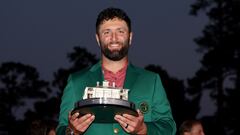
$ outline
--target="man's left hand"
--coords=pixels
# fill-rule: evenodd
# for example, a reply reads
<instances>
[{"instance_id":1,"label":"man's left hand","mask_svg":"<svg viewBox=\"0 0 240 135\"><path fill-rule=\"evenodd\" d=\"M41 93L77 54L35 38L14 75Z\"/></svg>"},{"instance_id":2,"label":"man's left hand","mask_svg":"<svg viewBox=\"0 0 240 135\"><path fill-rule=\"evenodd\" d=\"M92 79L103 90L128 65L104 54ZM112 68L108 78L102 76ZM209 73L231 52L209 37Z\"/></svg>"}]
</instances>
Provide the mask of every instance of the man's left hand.
<instances>
[{"instance_id":1,"label":"man's left hand","mask_svg":"<svg viewBox=\"0 0 240 135\"><path fill-rule=\"evenodd\" d=\"M142 135L146 135L147 133L147 127L145 123L144 122L144 118L142 113L138 110L137 109L138 115L138 117L131 115L127 114L119 115L115 115L114 119L119 123L126 132L134 134Z\"/></svg>"}]
</instances>

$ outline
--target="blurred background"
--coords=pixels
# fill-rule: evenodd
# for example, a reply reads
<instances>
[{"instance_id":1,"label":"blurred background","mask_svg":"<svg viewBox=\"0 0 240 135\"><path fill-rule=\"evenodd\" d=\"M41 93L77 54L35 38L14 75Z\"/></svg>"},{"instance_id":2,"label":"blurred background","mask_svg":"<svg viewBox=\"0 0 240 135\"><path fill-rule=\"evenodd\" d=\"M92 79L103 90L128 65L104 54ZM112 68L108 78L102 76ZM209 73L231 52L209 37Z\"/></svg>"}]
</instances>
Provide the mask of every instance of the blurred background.
<instances>
[{"instance_id":1,"label":"blurred background","mask_svg":"<svg viewBox=\"0 0 240 135\"><path fill-rule=\"evenodd\" d=\"M59 107L63 90L69 74L96 63L100 57L100 50L95 40L95 24L98 13L103 9L109 7L118 7L126 11L132 21L133 34L133 42L129 53L131 62L136 65L159 74L161 78L171 105L174 118L178 128L185 119L198 119L202 121L206 135L216 134L221 135L240 135L240 130L238 124L240 111L236 108L240 94L240 0L195 0L191 1L167 0L160 1L154 0L149 1L105 0L100 1L94 0L90 1L84 0L80 1L48 0L39 1L25 0L9 0L0 2L0 107L0 134L34 134L34 132L50 132L55 129L58 121Z\"/></svg>"}]
</instances>

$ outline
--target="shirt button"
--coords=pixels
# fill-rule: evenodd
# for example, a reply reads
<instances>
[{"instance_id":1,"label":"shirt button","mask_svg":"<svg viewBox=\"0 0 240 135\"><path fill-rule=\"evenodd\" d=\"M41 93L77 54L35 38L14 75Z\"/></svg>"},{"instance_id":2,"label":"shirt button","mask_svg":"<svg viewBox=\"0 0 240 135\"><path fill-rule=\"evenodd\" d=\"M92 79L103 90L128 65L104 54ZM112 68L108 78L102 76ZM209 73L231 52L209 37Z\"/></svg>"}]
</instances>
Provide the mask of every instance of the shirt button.
<instances>
[{"instance_id":1,"label":"shirt button","mask_svg":"<svg viewBox=\"0 0 240 135\"><path fill-rule=\"evenodd\" d=\"M119 133L119 129L118 128L114 128L114 130L113 130L115 134Z\"/></svg>"}]
</instances>

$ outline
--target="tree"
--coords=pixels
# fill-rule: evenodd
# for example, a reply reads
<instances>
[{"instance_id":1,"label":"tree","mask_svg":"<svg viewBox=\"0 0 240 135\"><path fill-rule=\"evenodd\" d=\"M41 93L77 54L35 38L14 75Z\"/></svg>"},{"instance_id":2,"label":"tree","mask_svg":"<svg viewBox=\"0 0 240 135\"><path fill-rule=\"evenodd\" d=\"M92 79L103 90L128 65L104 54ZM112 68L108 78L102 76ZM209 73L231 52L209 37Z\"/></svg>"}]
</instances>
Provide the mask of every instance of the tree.
<instances>
[{"instance_id":1,"label":"tree","mask_svg":"<svg viewBox=\"0 0 240 135\"><path fill-rule=\"evenodd\" d=\"M239 92L240 78L240 39L239 41L240 33L240 0L198 0L192 5L191 14L197 16L200 11L204 11L209 18L209 22L206 26L201 37L195 39L195 41L199 46L199 52L205 54L201 60L202 66L193 78L189 79L189 91L187 92L194 94L198 93L202 93L202 90L210 90L212 99L216 101L217 111L216 110L215 126L219 127L216 129L222 129L224 130L213 134L230 134L232 135L239 134L239 129L235 126L240 119L238 115L230 112L236 111L234 106L237 106L236 100L240 98Z\"/></svg>"},{"instance_id":2,"label":"tree","mask_svg":"<svg viewBox=\"0 0 240 135\"><path fill-rule=\"evenodd\" d=\"M67 80L70 73L76 72L82 69L92 65L96 63L98 60L95 55L94 55L89 52L84 48L80 47L74 47L73 50L74 48L73 52L67 54L67 57L72 65L67 69L60 68L57 72L54 73L54 76L55 78L52 84L60 90L59 95L60 97L62 94L62 92L67 83Z\"/></svg>"},{"instance_id":3,"label":"tree","mask_svg":"<svg viewBox=\"0 0 240 135\"><path fill-rule=\"evenodd\" d=\"M19 107L24 106L27 101L24 99L43 99L47 97L46 91L47 92L51 91L50 90L49 86L48 88L49 83L43 80L39 80L39 75L37 71L34 67L31 66L13 62L5 62L7 63L2 63L0 67L0 93L1 113L0 118L2 123L0 123L3 131L6 130L10 133L15 131L10 129L14 129L15 117L16 115L17 117L16 111L13 111L13 109Z\"/></svg>"}]
</instances>

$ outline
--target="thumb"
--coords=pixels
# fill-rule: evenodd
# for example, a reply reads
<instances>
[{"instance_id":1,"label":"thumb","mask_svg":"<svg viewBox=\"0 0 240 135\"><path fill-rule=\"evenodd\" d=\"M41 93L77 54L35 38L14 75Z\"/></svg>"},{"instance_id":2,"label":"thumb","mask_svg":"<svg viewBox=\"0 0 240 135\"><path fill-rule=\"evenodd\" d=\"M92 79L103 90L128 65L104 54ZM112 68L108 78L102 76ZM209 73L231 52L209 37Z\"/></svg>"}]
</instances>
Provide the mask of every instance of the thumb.
<instances>
[{"instance_id":1,"label":"thumb","mask_svg":"<svg viewBox=\"0 0 240 135\"><path fill-rule=\"evenodd\" d=\"M143 116L143 115L139 109L137 109L137 112L139 116Z\"/></svg>"}]
</instances>

